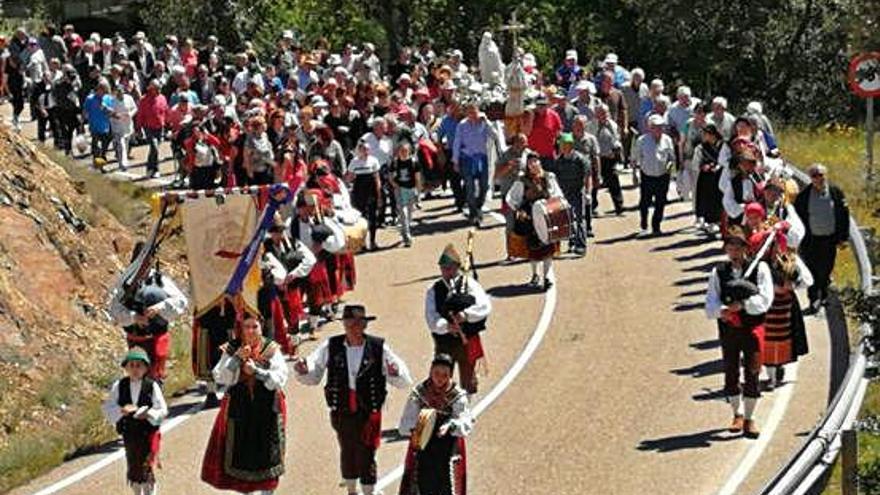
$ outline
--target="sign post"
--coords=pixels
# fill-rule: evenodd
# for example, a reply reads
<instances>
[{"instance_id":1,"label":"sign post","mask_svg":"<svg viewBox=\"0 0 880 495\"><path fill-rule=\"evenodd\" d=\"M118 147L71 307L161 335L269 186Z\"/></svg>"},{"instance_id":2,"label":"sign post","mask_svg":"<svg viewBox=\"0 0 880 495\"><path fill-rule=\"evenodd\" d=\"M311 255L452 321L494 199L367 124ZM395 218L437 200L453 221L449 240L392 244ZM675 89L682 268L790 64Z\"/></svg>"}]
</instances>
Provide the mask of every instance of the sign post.
<instances>
[{"instance_id":1,"label":"sign post","mask_svg":"<svg viewBox=\"0 0 880 495\"><path fill-rule=\"evenodd\" d=\"M849 82L851 90L858 96L866 99L866 186L869 198L873 197L875 179L873 146L874 130L874 97L880 97L880 52L871 52L858 55L852 59L849 68Z\"/></svg>"}]
</instances>

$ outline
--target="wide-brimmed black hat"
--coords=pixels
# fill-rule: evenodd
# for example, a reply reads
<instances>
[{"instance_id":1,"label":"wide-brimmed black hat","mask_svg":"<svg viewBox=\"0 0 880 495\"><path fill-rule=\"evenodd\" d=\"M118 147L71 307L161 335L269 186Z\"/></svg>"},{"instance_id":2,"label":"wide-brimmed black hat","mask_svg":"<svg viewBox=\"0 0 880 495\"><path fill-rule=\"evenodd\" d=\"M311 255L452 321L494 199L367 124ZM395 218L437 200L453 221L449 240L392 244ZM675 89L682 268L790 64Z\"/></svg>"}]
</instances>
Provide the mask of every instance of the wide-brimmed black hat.
<instances>
[{"instance_id":1,"label":"wide-brimmed black hat","mask_svg":"<svg viewBox=\"0 0 880 495\"><path fill-rule=\"evenodd\" d=\"M372 321L376 320L376 317L372 315L367 315L366 310L364 305L360 304L346 304L343 309L342 319L356 319L366 321Z\"/></svg>"}]
</instances>

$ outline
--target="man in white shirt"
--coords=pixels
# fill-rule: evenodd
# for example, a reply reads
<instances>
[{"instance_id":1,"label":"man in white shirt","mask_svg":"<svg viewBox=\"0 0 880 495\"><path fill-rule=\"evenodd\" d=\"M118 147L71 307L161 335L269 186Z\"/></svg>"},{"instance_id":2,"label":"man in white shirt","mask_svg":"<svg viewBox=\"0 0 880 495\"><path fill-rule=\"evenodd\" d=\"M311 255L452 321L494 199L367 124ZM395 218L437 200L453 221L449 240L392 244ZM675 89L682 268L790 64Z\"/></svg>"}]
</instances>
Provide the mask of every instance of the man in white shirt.
<instances>
[{"instance_id":1,"label":"man in white shirt","mask_svg":"<svg viewBox=\"0 0 880 495\"><path fill-rule=\"evenodd\" d=\"M471 352L477 345L482 352L479 333L486 328L486 320L493 309L488 295L476 280L460 271L462 260L451 244L446 246L438 261L442 276L426 291L425 302L425 319L435 344L435 354L447 354L452 357L459 369L459 384L470 394L477 393L477 380L475 369L477 360Z\"/></svg>"},{"instance_id":2,"label":"man in white shirt","mask_svg":"<svg viewBox=\"0 0 880 495\"><path fill-rule=\"evenodd\" d=\"M369 321L375 320L374 316L368 316L364 306L359 304L347 304L344 309L342 319L346 334L332 337L323 342L306 360L298 359L294 365L297 380L306 385L319 385L326 372L327 378L324 389L332 426L336 432L340 450L340 468L349 495L357 494L357 484L359 479L364 495L373 495L377 476L375 455L380 443L381 427L381 413L387 393L386 383L390 382L395 387L405 389L411 386L412 380L406 365L381 338L365 333Z\"/></svg>"},{"instance_id":3,"label":"man in white shirt","mask_svg":"<svg viewBox=\"0 0 880 495\"><path fill-rule=\"evenodd\" d=\"M665 120L662 116L654 114L648 118L649 132L641 136L635 141L631 155L634 168L641 171L640 178L640 237L648 237L648 210L653 204L654 210L651 222L653 235L662 235L661 228L670 180L670 172L675 164L675 146L671 138L664 132Z\"/></svg>"},{"instance_id":4,"label":"man in white shirt","mask_svg":"<svg viewBox=\"0 0 880 495\"><path fill-rule=\"evenodd\" d=\"M746 253L749 245L745 235L739 227L732 227L724 241L724 248L729 259L715 267L711 273L706 298L705 311L708 318L718 320L725 374L724 393L733 410L734 417L729 430L733 432L742 432L747 438L755 438L760 434L753 417L760 393L758 380L761 368L761 350L763 346L764 330L763 323L765 314L769 310L774 298L774 289L772 275L767 264L761 260L752 272L748 273ZM744 388L740 384L740 373L744 375ZM739 408L744 401L744 412Z\"/></svg>"}]
</instances>

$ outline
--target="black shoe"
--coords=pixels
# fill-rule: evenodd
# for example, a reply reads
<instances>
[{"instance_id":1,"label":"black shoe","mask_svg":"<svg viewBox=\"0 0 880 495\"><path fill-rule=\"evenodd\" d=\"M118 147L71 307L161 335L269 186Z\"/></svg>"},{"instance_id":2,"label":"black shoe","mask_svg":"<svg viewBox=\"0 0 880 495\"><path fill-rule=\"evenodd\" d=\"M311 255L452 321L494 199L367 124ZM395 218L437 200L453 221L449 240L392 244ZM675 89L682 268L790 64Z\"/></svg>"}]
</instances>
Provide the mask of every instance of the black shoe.
<instances>
[{"instance_id":1,"label":"black shoe","mask_svg":"<svg viewBox=\"0 0 880 495\"><path fill-rule=\"evenodd\" d=\"M587 235L588 238L594 238L595 236L593 230L588 230L586 235Z\"/></svg>"},{"instance_id":2,"label":"black shoe","mask_svg":"<svg viewBox=\"0 0 880 495\"><path fill-rule=\"evenodd\" d=\"M552 281L545 279L543 286L543 289L545 292L550 290L553 286L554 285Z\"/></svg>"},{"instance_id":3,"label":"black shoe","mask_svg":"<svg viewBox=\"0 0 880 495\"><path fill-rule=\"evenodd\" d=\"M775 376L776 380L776 382L780 385L784 383L785 375L785 369L782 365L776 368Z\"/></svg>"},{"instance_id":4,"label":"black shoe","mask_svg":"<svg viewBox=\"0 0 880 495\"><path fill-rule=\"evenodd\" d=\"M803 315L806 316L810 316L814 315L818 313L818 306L814 304L811 303L808 307L803 310Z\"/></svg>"},{"instance_id":5,"label":"black shoe","mask_svg":"<svg viewBox=\"0 0 880 495\"><path fill-rule=\"evenodd\" d=\"M539 276L536 274L534 275L533 275L528 283L529 287L536 287L534 288L540 287L540 280Z\"/></svg>"},{"instance_id":6,"label":"black shoe","mask_svg":"<svg viewBox=\"0 0 880 495\"><path fill-rule=\"evenodd\" d=\"M653 231L652 229L652 236L655 237L659 237L663 235L663 234L662 230L658 229L654 229Z\"/></svg>"},{"instance_id":7,"label":"black shoe","mask_svg":"<svg viewBox=\"0 0 880 495\"><path fill-rule=\"evenodd\" d=\"M216 393L209 393L206 398L204 405L204 409L211 409L219 407L220 403L220 399Z\"/></svg>"}]
</instances>

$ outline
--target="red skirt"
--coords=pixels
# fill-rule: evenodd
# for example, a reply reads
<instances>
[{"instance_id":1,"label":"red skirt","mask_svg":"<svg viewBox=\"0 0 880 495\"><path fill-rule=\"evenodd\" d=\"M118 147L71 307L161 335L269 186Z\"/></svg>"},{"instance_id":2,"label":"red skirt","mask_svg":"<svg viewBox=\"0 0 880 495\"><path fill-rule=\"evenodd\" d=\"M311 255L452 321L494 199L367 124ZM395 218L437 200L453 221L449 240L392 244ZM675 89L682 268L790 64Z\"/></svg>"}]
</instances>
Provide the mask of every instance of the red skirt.
<instances>
[{"instance_id":1,"label":"red skirt","mask_svg":"<svg viewBox=\"0 0 880 495\"><path fill-rule=\"evenodd\" d=\"M153 379L160 380L164 380L166 374L165 369L170 350L170 332L167 331L159 335L146 337L135 337L131 335L127 336L128 347L137 346L142 347L147 353L151 362L150 371L150 375Z\"/></svg>"},{"instance_id":2,"label":"red skirt","mask_svg":"<svg viewBox=\"0 0 880 495\"><path fill-rule=\"evenodd\" d=\"M220 408L215 420L207 448L203 460L201 478L206 483L219 490L230 490L243 493L265 490L269 491L277 489L278 483L278 478L256 482L237 479L232 477L226 473L223 466L226 453L227 427L229 400L228 396L224 396L221 402ZM286 434L286 401L283 392L277 391L277 402L282 419L283 430L282 434Z\"/></svg>"},{"instance_id":3,"label":"red skirt","mask_svg":"<svg viewBox=\"0 0 880 495\"><path fill-rule=\"evenodd\" d=\"M271 303L271 308L273 328L273 340L278 343L283 353L287 355L291 355L295 353L296 348L291 341L288 334L288 325L284 314L284 310L279 297L283 297L283 294L279 294L278 297L274 298Z\"/></svg>"},{"instance_id":4,"label":"red skirt","mask_svg":"<svg viewBox=\"0 0 880 495\"><path fill-rule=\"evenodd\" d=\"M305 315L305 311L303 303L301 290L296 285L289 285L286 290L284 295L280 296L286 298L288 314L286 315L288 324L288 326L295 329L298 328L299 322Z\"/></svg>"},{"instance_id":5,"label":"red skirt","mask_svg":"<svg viewBox=\"0 0 880 495\"><path fill-rule=\"evenodd\" d=\"M345 292L349 292L354 290L356 283L356 272L354 254L350 251L337 255L337 272L340 278L340 282L339 286L341 289L337 294L340 298Z\"/></svg>"},{"instance_id":6,"label":"red skirt","mask_svg":"<svg viewBox=\"0 0 880 495\"><path fill-rule=\"evenodd\" d=\"M319 256L308 277L307 302L310 308L319 307L333 302L334 293L331 289L329 273L326 262L322 259Z\"/></svg>"},{"instance_id":7,"label":"red skirt","mask_svg":"<svg viewBox=\"0 0 880 495\"><path fill-rule=\"evenodd\" d=\"M537 248L528 247L528 259L531 261L540 261L554 256L559 253L560 243L556 242L556 243L547 244Z\"/></svg>"}]
</instances>

